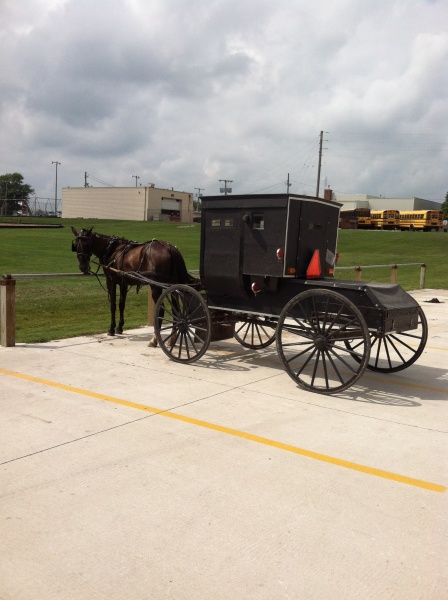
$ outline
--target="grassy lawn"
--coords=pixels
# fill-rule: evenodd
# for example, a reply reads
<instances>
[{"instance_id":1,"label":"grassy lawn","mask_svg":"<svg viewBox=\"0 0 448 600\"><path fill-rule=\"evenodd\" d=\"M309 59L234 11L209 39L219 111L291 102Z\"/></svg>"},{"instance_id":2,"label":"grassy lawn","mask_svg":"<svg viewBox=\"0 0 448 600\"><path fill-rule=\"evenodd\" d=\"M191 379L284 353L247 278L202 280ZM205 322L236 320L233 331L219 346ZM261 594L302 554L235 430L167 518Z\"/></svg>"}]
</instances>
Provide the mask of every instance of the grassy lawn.
<instances>
[{"instance_id":1,"label":"grassy lawn","mask_svg":"<svg viewBox=\"0 0 448 600\"><path fill-rule=\"evenodd\" d=\"M179 223L68 219L39 219L34 222L64 225L56 229L0 229L0 275L8 273L78 273L77 258L71 251L72 225L77 229L93 226L95 231L108 235L117 235L142 242L154 239L168 240L179 248L190 270L199 269L200 224L187 225ZM107 294L93 276L68 279L19 280L16 287L16 341L29 343L107 331L110 322ZM448 234L349 230L340 230L338 244L339 266L348 266L418 262L427 264L426 288L448 288L448 277L445 264L448 253ZM128 293L125 327L132 328L147 324L147 288L142 289L138 295L134 288ZM406 290L418 288L420 267L401 267L398 273L398 281ZM390 269L369 269L363 271L363 281L390 281ZM336 273L337 279L354 279L354 272L342 270ZM22 223L28 219L20 218Z\"/></svg>"}]
</instances>

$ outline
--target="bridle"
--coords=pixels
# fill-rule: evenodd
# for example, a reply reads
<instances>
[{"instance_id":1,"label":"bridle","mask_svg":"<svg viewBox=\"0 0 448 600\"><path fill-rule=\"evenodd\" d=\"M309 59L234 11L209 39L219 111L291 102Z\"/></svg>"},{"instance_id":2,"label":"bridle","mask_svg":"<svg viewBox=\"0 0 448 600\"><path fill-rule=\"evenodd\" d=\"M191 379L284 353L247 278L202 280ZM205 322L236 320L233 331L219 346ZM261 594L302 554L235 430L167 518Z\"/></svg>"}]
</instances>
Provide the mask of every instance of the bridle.
<instances>
[{"instance_id":1,"label":"bridle","mask_svg":"<svg viewBox=\"0 0 448 600\"><path fill-rule=\"evenodd\" d=\"M75 238L72 242L72 251L77 253L78 262L81 264L80 257L85 257L87 264L87 270L83 273L90 275L94 275L97 279L98 282L105 292L109 292L104 286L99 278L100 274L98 272L102 264L95 263L98 265L96 272L91 270L90 266L91 258L93 254L93 243L92 236L83 234L80 232Z\"/></svg>"},{"instance_id":2,"label":"bridle","mask_svg":"<svg viewBox=\"0 0 448 600\"><path fill-rule=\"evenodd\" d=\"M74 241L73 239L72 246L72 251L77 253L78 260L80 256L88 257L87 258L89 261L93 253L92 242L91 237L80 233L76 237ZM86 250L84 247L80 248L84 251L79 251L79 246L78 242L82 240L87 240L88 245Z\"/></svg>"}]
</instances>

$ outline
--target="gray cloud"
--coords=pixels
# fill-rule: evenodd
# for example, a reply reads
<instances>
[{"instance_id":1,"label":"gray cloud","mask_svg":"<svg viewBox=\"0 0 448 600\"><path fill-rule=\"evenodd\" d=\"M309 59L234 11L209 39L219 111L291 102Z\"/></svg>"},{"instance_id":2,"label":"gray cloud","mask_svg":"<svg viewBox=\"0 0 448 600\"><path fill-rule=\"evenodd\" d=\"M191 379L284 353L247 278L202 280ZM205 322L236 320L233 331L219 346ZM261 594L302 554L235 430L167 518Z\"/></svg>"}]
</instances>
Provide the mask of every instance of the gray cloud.
<instances>
[{"instance_id":1,"label":"gray cloud","mask_svg":"<svg viewBox=\"0 0 448 600\"><path fill-rule=\"evenodd\" d=\"M132 174L140 174L140 182L187 190L200 187L210 194L218 192L220 178L232 179L234 192L248 193L266 189L284 192L288 172L295 192L315 193L319 131L326 130L321 180L340 192L380 194L390 196L418 196L442 201L448 187L446 175L448 159L445 124L448 120L448 34L446 30L448 7L444 1L392 0L388 3L353 0L283 0L277 3L267 0L69 0L5 0L0 7L1 72L0 121L4 149L0 172L20 171L41 197L54 194L53 160L61 161L59 181L64 186L82 185L85 170L117 186L133 184Z\"/></svg>"}]
</instances>

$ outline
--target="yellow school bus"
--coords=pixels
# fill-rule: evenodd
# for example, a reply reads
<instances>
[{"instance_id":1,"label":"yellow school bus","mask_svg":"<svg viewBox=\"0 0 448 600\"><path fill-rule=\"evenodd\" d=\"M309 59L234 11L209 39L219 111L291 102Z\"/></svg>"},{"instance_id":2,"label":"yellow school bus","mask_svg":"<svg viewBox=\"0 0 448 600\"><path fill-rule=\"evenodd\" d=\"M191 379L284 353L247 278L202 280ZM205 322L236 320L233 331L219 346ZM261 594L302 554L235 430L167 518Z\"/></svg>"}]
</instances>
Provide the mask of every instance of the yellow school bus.
<instances>
[{"instance_id":1,"label":"yellow school bus","mask_svg":"<svg viewBox=\"0 0 448 600\"><path fill-rule=\"evenodd\" d=\"M371 224L373 229L398 229L400 225L400 214L398 210L384 210L380 211L371 211Z\"/></svg>"},{"instance_id":2,"label":"yellow school bus","mask_svg":"<svg viewBox=\"0 0 448 600\"><path fill-rule=\"evenodd\" d=\"M416 210L412 211L400 212L400 229L412 231L414 230L427 231L439 231L443 223L443 215L442 211L434 210Z\"/></svg>"},{"instance_id":3,"label":"yellow school bus","mask_svg":"<svg viewBox=\"0 0 448 600\"><path fill-rule=\"evenodd\" d=\"M340 211L339 226L342 229L371 229L371 213L370 209L366 208L355 208L357 209Z\"/></svg>"}]
</instances>

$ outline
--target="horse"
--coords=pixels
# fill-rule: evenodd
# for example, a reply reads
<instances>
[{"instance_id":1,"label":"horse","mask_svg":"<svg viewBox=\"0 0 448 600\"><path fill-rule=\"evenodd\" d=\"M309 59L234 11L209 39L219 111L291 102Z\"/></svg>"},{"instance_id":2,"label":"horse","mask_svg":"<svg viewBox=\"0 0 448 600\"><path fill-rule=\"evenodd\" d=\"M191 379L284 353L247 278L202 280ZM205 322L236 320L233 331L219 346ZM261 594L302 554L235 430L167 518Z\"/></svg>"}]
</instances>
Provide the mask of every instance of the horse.
<instances>
[{"instance_id":1,"label":"horse","mask_svg":"<svg viewBox=\"0 0 448 600\"><path fill-rule=\"evenodd\" d=\"M199 281L188 273L183 257L177 247L168 242L154 239L150 241L142 243L131 241L121 237L104 235L93 231L93 227L78 231L72 227L75 238L72 242L72 251L76 252L80 271L86 275L91 273L90 262L92 255L97 257L105 275L110 306L111 316L111 321L108 335L122 334L124 323L124 315L127 293L131 286L142 286L142 281L137 276L141 276L163 284L187 284L197 286ZM162 286L150 285L152 298L155 304L161 295L163 290ZM120 290L119 303L119 322L116 326L116 289L118 285ZM157 341L155 333L149 345L156 347Z\"/></svg>"}]
</instances>

